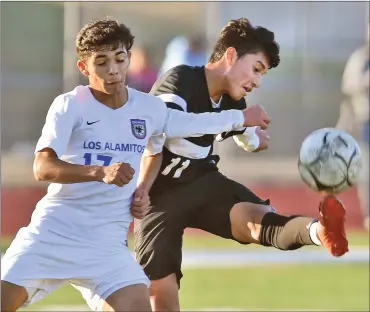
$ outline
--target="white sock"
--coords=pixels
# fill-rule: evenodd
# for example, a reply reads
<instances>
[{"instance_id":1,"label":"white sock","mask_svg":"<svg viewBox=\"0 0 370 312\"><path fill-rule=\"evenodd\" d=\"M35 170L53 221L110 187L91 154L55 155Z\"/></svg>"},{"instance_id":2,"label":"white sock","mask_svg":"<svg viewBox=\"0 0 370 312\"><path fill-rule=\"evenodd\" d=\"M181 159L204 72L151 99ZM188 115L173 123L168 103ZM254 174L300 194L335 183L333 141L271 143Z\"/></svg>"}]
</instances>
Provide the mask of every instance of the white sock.
<instances>
[{"instance_id":1,"label":"white sock","mask_svg":"<svg viewBox=\"0 0 370 312\"><path fill-rule=\"evenodd\" d=\"M322 245L320 240L319 239L317 234L318 230L319 222L317 221L318 222L313 222L310 227L309 232L310 238L314 244L319 246Z\"/></svg>"}]
</instances>

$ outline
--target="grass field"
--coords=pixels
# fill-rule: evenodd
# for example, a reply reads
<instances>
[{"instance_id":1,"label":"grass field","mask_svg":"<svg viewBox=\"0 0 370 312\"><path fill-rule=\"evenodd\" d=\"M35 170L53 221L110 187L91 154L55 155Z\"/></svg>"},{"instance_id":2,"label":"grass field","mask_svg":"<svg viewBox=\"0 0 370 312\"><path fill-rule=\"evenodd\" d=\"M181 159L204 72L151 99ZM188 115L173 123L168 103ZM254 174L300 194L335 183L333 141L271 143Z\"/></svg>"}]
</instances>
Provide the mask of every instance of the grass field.
<instances>
[{"instance_id":1,"label":"grass field","mask_svg":"<svg viewBox=\"0 0 370 312\"><path fill-rule=\"evenodd\" d=\"M183 310L218 309L228 310L232 309L253 310L259 309L274 310L299 309L318 310L353 311L369 311L369 267L367 263L361 264L339 264L285 265L262 267L249 267L222 269L208 269L184 270L184 276L181 286L181 305ZM68 284L39 303L22 310L27 311L39 311L43 309L50 310L49 306L60 307L60 311L66 311L65 305L85 305L77 291Z\"/></svg>"},{"instance_id":2,"label":"grass field","mask_svg":"<svg viewBox=\"0 0 370 312\"><path fill-rule=\"evenodd\" d=\"M234 266L218 268L185 268L180 291L182 310L222 310L229 311L233 309L245 310L316 310L355 311L369 311L369 263L365 262L345 263L323 263L317 262L309 264L280 264L251 266ZM82 310L89 311L80 295L73 287L66 285L43 300L21 311L72 311ZM258 253L268 249L261 247L245 246L209 235L197 235L190 233L184 236L184 250L220 250L227 252L233 250L241 250L252 253ZM362 232L351 232L349 236L350 245L368 247L369 243L368 233ZM3 241L2 248L7 249Z\"/></svg>"}]
</instances>

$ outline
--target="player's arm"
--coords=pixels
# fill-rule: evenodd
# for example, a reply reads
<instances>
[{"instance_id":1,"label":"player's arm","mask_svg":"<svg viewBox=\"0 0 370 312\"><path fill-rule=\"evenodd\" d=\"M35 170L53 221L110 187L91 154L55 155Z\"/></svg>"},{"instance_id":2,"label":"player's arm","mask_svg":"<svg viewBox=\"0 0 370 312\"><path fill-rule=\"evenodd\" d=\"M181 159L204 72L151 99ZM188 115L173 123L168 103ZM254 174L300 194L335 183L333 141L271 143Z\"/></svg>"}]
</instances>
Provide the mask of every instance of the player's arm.
<instances>
[{"instance_id":1,"label":"player's arm","mask_svg":"<svg viewBox=\"0 0 370 312\"><path fill-rule=\"evenodd\" d=\"M246 131L246 127L242 127L242 128L230 131L220 133L215 137L216 141L220 142L230 137L232 137L236 135L240 135L244 133ZM233 101L228 103L228 109L234 109L243 110L247 108L247 104L245 99L244 98L236 102Z\"/></svg>"},{"instance_id":2,"label":"player's arm","mask_svg":"<svg viewBox=\"0 0 370 312\"><path fill-rule=\"evenodd\" d=\"M268 135L266 130L263 130L259 127L249 127L245 129L245 130L242 134L238 134L233 136L233 138L236 144L241 148L248 152L258 152L264 150L268 148L268 143L270 139L269 135Z\"/></svg>"},{"instance_id":3,"label":"player's arm","mask_svg":"<svg viewBox=\"0 0 370 312\"><path fill-rule=\"evenodd\" d=\"M269 138L266 131L263 130L259 127L255 126L253 127L249 127L243 128L233 131L225 132L221 133L216 136L216 141L220 142L230 137L232 137L236 144L241 148L248 152L257 152L268 148L268 140ZM237 102L233 102L233 108L237 109L242 110L246 109L247 105L245 99L241 99L241 100Z\"/></svg>"},{"instance_id":4,"label":"player's arm","mask_svg":"<svg viewBox=\"0 0 370 312\"><path fill-rule=\"evenodd\" d=\"M163 153L162 155L163 148L166 138L163 133L154 133L150 138L142 157L141 162L140 171L138 181L138 188L142 188L148 192L153 184L160 170L163 158Z\"/></svg>"},{"instance_id":5,"label":"player's arm","mask_svg":"<svg viewBox=\"0 0 370 312\"><path fill-rule=\"evenodd\" d=\"M245 118L242 111L235 110L223 111L219 113L202 113L198 114L192 113L188 113L168 108L166 114L163 126L163 132L168 138L175 137L184 137L197 136L205 134L214 134L239 128L244 126Z\"/></svg>"},{"instance_id":6,"label":"player's arm","mask_svg":"<svg viewBox=\"0 0 370 312\"><path fill-rule=\"evenodd\" d=\"M99 166L70 164L58 158L58 156L54 149L48 147L42 149L36 153L33 168L34 175L36 180L65 184L86 182L95 181L102 181L103 177L104 177L103 168Z\"/></svg>"},{"instance_id":7,"label":"player's arm","mask_svg":"<svg viewBox=\"0 0 370 312\"><path fill-rule=\"evenodd\" d=\"M133 177L134 171L128 163L115 163L106 167L101 166L85 165L72 164L59 159L55 151L51 148L47 147L42 149L36 153L36 155L33 167L34 177L39 181L45 181L53 183L67 184L87 182L96 181L103 182L107 184L113 184L121 187L129 183Z\"/></svg>"},{"instance_id":8,"label":"player's arm","mask_svg":"<svg viewBox=\"0 0 370 312\"><path fill-rule=\"evenodd\" d=\"M137 187L143 189L148 192L152 186L160 170L163 158L162 152L153 154L147 149L146 149L141 160L140 171L138 180Z\"/></svg>"},{"instance_id":9,"label":"player's arm","mask_svg":"<svg viewBox=\"0 0 370 312\"><path fill-rule=\"evenodd\" d=\"M163 156L161 152L157 153L152 149L150 149L151 143L155 141L155 136L152 136L149 140L149 144L145 150L141 160L139 175L137 183L137 188L134 194L134 199L131 208L131 212L135 219L142 219L147 213L150 207L150 203L149 192L160 170L161 165ZM162 150L162 147L159 148Z\"/></svg>"},{"instance_id":10,"label":"player's arm","mask_svg":"<svg viewBox=\"0 0 370 312\"><path fill-rule=\"evenodd\" d=\"M132 179L133 169L127 164L121 163L117 163L107 167L78 165L69 163L60 158L66 151L73 129L79 124L79 115L77 109L78 107L62 96L58 96L53 102L48 112L41 136L36 146L33 170L36 180L64 184L94 181L102 181L109 184L115 184L120 187L127 183Z\"/></svg>"},{"instance_id":11,"label":"player's arm","mask_svg":"<svg viewBox=\"0 0 370 312\"><path fill-rule=\"evenodd\" d=\"M78 114L76 105L63 96L59 96L53 102L48 111L42 133L35 150L35 158L33 168L35 178L39 181L45 181L59 183L73 183L93 181L97 181L103 177L101 169L97 166L86 166L71 164L58 158L65 153L73 130L78 123Z\"/></svg>"},{"instance_id":12,"label":"player's arm","mask_svg":"<svg viewBox=\"0 0 370 312\"><path fill-rule=\"evenodd\" d=\"M229 110L218 113L203 113L199 114L185 113L177 110L169 109L166 122L164 126L164 133L168 138L173 137L184 137L197 136L201 134L216 134L222 132L231 131L242 132L239 134L234 134L233 137L235 142L246 151L252 151L256 152L267 148L269 137L266 131L257 126L242 128L246 126L248 115L248 108L242 111L238 110ZM241 127L243 130L239 131Z\"/></svg>"},{"instance_id":13,"label":"player's arm","mask_svg":"<svg viewBox=\"0 0 370 312\"><path fill-rule=\"evenodd\" d=\"M260 127L247 127L242 130L238 131L227 132L216 135L216 141L220 142L225 140L227 137L232 137L236 144L241 148L248 152L257 152L262 150L267 149L268 145L267 142L269 138L266 131L261 129Z\"/></svg>"},{"instance_id":14,"label":"player's arm","mask_svg":"<svg viewBox=\"0 0 370 312\"><path fill-rule=\"evenodd\" d=\"M198 136L206 134L217 134L221 132L231 131L250 126L259 125L266 127L270 120L263 108L258 105L248 108L242 111L233 109L216 113L201 113L197 114L193 113L188 113L178 110L170 108L163 110L166 107L162 101L163 106L161 110L164 115L164 118L162 118L160 126L156 130L157 133L164 133L168 138L175 137L185 137Z\"/></svg>"}]
</instances>

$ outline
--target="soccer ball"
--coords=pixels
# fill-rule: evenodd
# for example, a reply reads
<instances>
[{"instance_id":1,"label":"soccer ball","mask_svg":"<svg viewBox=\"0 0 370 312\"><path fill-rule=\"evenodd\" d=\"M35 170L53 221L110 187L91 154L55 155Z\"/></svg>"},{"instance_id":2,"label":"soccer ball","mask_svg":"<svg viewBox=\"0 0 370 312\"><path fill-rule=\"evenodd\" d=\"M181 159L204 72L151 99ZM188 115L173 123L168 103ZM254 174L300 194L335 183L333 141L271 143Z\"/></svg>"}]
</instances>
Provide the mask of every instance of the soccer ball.
<instances>
[{"instance_id":1,"label":"soccer ball","mask_svg":"<svg viewBox=\"0 0 370 312\"><path fill-rule=\"evenodd\" d=\"M315 131L306 137L301 146L299 155L298 166L301 178L310 188L317 191L334 194L343 192L348 189L356 183L359 177L361 169L361 155L359 145L353 137L343 130L332 128L324 128Z\"/></svg>"}]
</instances>

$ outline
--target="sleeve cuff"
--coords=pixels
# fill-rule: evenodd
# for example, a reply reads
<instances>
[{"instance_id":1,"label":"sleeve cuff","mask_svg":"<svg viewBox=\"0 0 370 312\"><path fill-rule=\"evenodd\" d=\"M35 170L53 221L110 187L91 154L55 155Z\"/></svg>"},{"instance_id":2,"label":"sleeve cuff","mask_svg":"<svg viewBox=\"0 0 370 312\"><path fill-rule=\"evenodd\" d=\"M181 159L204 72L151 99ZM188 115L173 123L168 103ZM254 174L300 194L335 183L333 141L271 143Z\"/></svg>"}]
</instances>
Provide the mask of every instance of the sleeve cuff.
<instances>
[{"instance_id":1,"label":"sleeve cuff","mask_svg":"<svg viewBox=\"0 0 370 312\"><path fill-rule=\"evenodd\" d=\"M239 110L233 110L234 125L233 130L239 131L246 127L244 127L244 116L243 111Z\"/></svg>"},{"instance_id":2,"label":"sleeve cuff","mask_svg":"<svg viewBox=\"0 0 370 312\"><path fill-rule=\"evenodd\" d=\"M60 148L57 147L56 144L52 144L54 143L49 141L44 140L40 140L37 144L35 149L34 154L35 155L41 150L45 148L49 148L54 150L58 157L59 159L62 155L62 153L60 149Z\"/></svg>"}]
</instances>

